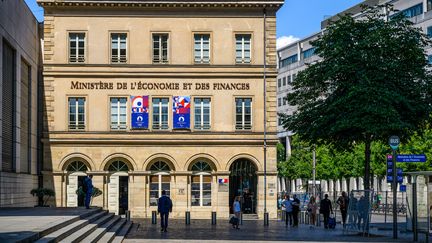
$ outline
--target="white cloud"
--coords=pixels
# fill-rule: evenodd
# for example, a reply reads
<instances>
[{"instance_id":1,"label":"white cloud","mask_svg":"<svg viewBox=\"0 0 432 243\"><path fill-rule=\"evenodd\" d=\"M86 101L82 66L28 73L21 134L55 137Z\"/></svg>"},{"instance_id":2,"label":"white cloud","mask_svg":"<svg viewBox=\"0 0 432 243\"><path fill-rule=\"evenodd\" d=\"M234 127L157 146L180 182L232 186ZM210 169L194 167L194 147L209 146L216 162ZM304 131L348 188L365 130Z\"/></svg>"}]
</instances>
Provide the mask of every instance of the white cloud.
<instances>
[{"instance_id":1,"label":"white cloud","mask_svg":"<svg viewBox=\"0 0 432 243\"><path fill-rule=\"evenodd\" d=\"M299 40L301 38L298 38L294 36L290 35L291 36L284 36L277 38L277 49L279 49L286 46Z\"/></svg>"}]
</instances>

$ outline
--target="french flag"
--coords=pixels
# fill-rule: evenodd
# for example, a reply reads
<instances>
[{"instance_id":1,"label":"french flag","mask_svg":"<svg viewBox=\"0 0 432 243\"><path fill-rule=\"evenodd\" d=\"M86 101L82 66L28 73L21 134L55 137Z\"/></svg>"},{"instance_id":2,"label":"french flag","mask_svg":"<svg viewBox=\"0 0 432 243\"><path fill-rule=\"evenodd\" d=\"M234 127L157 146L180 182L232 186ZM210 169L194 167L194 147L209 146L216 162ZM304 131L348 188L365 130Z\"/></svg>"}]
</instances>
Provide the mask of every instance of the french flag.
<instances>
[{"instance_id":1,"label":"french flag","mask_svg":"<svg viewBox=\"0 0 432 243\"><path fill-rule=\"evenodd\" d=\"M221 184L228 183L228 179L226 178L222 179L218 179L219 184Z\"/></svg>"}]
</instances>

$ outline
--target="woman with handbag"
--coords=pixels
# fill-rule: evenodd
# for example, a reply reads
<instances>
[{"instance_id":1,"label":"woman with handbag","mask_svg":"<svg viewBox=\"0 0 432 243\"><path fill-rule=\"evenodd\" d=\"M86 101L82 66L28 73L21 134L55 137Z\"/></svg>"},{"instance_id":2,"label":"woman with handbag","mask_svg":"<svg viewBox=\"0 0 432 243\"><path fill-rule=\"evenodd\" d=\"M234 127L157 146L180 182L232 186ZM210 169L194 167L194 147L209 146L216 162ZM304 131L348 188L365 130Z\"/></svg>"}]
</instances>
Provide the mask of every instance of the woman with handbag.
<instances>
[{"instance_id":1,"label":"woman with handbag","mask_svg":"<svg viewBox=\"0 0 432 243\"><path fill-rule=\"evenodd\" d=\"M316 218L318 206L317 205L316 200L314 196L312 196L309 201L309 202L307 206L307 211L309 215L310 219L310 221L311 229L316 223Z\"/></svg>"}]
</instances>

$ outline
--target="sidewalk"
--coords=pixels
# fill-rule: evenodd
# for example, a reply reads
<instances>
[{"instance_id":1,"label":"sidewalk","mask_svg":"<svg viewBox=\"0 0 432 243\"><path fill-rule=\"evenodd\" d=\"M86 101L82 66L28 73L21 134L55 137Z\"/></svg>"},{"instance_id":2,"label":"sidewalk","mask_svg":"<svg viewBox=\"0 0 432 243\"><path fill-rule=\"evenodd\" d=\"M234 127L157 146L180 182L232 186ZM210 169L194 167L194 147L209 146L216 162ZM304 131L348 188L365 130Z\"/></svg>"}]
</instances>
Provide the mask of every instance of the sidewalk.
<instances>
[{"instance_id":1,"label":"sidewalk","mask_svg":"<svg viewBox=\"0 0 432 243\"><path fill-rule=\"evenodd\" d=\"M379 231L373 230L374 235L370 237L363 237L357 234L344 235L342 228L339 224L336 229L332 230L317 227L311 228L307 225L301 225L297 228L286 227L283 221L270 221L270 226L264 228L262 220L256 220L244 221L239 230L234 229L228 224L228 220L218 220L216 225L211 225L211 220L191 220L191 225L185 225L184 220L178 219L170 219L167 233L160 233L159 218L158 219L158 224L152 225L150 219L134 219L135 226L131 230L124 241L128 243L137 242L159 242L163 240L167 242L229 242L234 241L249 242L272 242L288 241L295 242L412 242L412 234L400 233L398 240L393 240L391 231ZM424 242L424 236L419 236L419 242Z\"/></svg>"}]
</instances>

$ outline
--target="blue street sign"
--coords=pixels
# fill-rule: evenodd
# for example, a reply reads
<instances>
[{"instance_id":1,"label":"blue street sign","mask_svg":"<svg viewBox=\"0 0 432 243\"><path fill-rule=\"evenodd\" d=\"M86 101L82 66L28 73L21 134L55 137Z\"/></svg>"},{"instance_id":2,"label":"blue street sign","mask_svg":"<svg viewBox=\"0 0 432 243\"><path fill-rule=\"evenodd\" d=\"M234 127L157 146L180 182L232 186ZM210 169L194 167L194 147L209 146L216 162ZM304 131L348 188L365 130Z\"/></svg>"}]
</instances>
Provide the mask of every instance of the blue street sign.
<instances>
[{"instance_id":1,"label":"blue street sign","mask_svg":"<svg viewBox=\"0 0 432 243\"><path fill-rule=\"evenodd\" d=\"M401 193L402 192L406 192L406 185L402 185L401 183L400 188Z\"/></svg>"},{"instance_id":2,"label":"blue street sign","mask_svg":"<svg viewBox=\"0 0 432 243\"><path fill-rule=\"evenodd\" d=\"M389 175L387 175L387 183L392 183L393 181L393 176ZM403 176L397 176L397 181L398 183L402 183L403 181Z\"/></svg>"},{"instance_id":3,"label":"blue street sign","mask_svg":"<svg viewBox=\"0 0 432 243\"><path fill-rule=\"evenodd\" d=\"M387 163L387 168L392 168L393 164L393 163L394 162L390 161L388 162Z\"/></svg>"},{"instance_id":4,"label":"blue street sign","mask_svg":"<svg viewBox=\"0 0 432 243\"><path fill-rule=\"evenodd\" d=\"M426 159L426 155L422 154L400 154L396 156L396 161L399 162L426 162L427 158Z\"/></svg>"},{"instance_id":5,"label":"blue street sign","mask_svg":"<svg viewBox=\"0 0 432 243\"><path fill-rule=\"evenodd\" d=\"M403 170L401 168L397 168L397 174L398 176L402 176L403 174ZM387 175L391 175L393 174L393 170L392 168L388 168L387 171Z\"/></svg>"}]
</instances>

